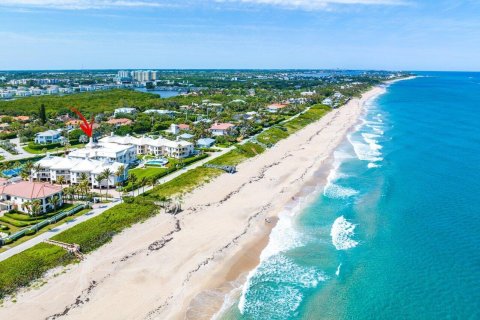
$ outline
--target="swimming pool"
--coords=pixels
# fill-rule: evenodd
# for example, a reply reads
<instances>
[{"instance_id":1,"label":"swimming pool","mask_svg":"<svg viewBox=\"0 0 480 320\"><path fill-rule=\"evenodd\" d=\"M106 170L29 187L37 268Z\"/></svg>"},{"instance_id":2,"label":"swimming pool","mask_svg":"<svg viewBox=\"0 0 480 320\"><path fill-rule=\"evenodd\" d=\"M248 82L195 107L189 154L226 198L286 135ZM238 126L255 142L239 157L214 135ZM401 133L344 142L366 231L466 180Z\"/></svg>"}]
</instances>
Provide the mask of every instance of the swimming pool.
<instances>
[{"instance_id":1,"label":"swimming pool","mask_svg":"<svg viewBox=\"0 0 480 320\"><path fill-rule=\"evenodd\" d=\"M19 175L22 169L20 168L14 168L16 169L11 169L5 170L2 172L4 176L9 177L14 177Z\"/></svg>"},{"instance_id":2,"label":"swimming pool","mask_svg":"<svg viewBox=\"0 0 480 320\"><path fill-rule=\"evenodd\" d=\"M156 159L150 160L144 163L147 165L162 166L163 166L167 164L169 162L168 159L163 158L160 158Z\"/></svg>"}]
</instances>

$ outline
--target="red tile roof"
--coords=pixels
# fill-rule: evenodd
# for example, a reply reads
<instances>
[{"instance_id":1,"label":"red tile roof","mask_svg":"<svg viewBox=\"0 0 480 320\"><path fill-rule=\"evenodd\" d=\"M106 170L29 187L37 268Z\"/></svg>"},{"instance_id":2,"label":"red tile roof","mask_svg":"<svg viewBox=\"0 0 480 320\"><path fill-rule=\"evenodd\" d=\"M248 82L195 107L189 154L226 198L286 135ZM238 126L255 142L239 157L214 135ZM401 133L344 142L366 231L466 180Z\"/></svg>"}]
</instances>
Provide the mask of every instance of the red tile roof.
<instances>
[{"instance_id":1,"label":"red tile roof","mask_svg":"<svg viewBox=\"0 0 480 320\"><path fill-rule=\"evenodd\" d=\"M179 124L178 126L180 130L189 130L190 128L191 127L187 124Z\"/></svg>"},{"instance_id":2,"label":"red tile roof","mask_svg":"<svg viewBox=\"0 0 480 320\"><path fill-rule=\"evenodd\" d=\"M230 128L234 127L234 124L228 123L214 123L210 128L210 130L228 130Z\"/></svg>"},{"instance_id":3,"label":"red tile roof","mask_svg":"<svg viewBox=\"0 0 480 320\"><path fill-rule=\"evenodd\" d=\"M127 118L119 118L115 119L111 119L107 121L107 123L115 125L128 125L132 123L132 120L131 120Z\"/></svg>"},{"instance_id":4,"label":"red tile roof","mask_svg":"<svg viewBox=\"0 0 480 320\"><path fill-rule=\"evenodd\" d=\"M15 120L20 121L29 121L30 119L30 117L28 116L18 116L14 117Z\"/></svg>"},{"instance_id":5,"label":"red tile roof","mask_svg":"<svg viewBox=\"0 0 480 320\"><path fill-rule=\"evenodd\" d=\"M22 181L14 183L0 186L0 194L7 194L7 195L19 197L27 199L33 199L44 198L58 193L62 190L61 186L45 183L37 182Z\"/></svg>"}]
</instances>

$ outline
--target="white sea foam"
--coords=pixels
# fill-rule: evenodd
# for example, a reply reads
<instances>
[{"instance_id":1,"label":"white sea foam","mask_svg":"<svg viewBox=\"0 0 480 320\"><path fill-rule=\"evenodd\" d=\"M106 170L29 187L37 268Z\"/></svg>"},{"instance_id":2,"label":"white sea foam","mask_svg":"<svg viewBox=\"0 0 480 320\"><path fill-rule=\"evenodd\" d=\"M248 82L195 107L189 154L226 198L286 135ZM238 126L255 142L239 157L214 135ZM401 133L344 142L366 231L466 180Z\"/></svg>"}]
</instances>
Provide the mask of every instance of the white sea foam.
<instances>
[{"instance_id":1,"label":"white sea foam","mask_svg":"<svg viewBox=\"0 0 480 320\"><path fill-rule=\"evenodd\" d=\"M345 152L334 152L335 161L333 167L330 171L327 177L327 181L324 190L323 195L332 198L345 198L353 196L359 193L358 191L351 188L343 187L334 182L340 179L349 177L348 175L343 173L339 171L340 166L344 159L351 158L353 157Z\"/></svg>"},{"instance_id":2,"label":"white sea foam","mask_svg":"<svg viewBox=\"0 0 480 320\"><path fill-rule=\"evenodd\" d=\"M330 234L333 244L337 250L346 250L357 246L359 243L351 238L354 236L354 230L356 226L350 222L345 219L343 215L335 220L332 226Z\"/></svg>"},{"instance_id":3,"label":"white sea foam","mask_svg":"<svg viewBox=\"0 0 480 320\"><path fill-rule=\"evenodd\" d=\"M277 254L264 261L251 281L251 285L250 290L240 299L239 308L242 314L246 313L253 318L257 318L261 315L265 316L275 314L283 317L287 317L298 308L303 298L300 288L314 288L321 282L326 280L325 274L314 267L309 267L301 266L296 263L282 254ZM246 295L253 298L246 301Z\"/></svg>"},{"instance_id":4,"label":"white sea foam","mask_svg":"<svg viewBox=\"0 0 480 320\"><path fill-rule=\"evenodd\" d=\"M356 190L352 188L343 187L337 184L333 183L329 183L327 187L326 185L324 192L324 195L330 198L344 199L345 198L351 197L360 193Z\"/></svg>"},{"instance_id":5,"label":"white sea foam","mask_svg":"<svg viewBox=\"0 0 480 320\"><path fill-rule=\"evenodd\" d=\"M246 282L243 287L238 307L242 314L245 306L246 294L250 288L252 279L270 258L275 256L281 253L297 247L299 247L305 244L306 236L295 229L292 214L285 211L279 215L279 218L277 224L270 234L268 245L262 252L260 256L260 265L256 268L249 272ZM300 205L295 209L300 210Z\"/></svg>"},{"instance_id":6,"label":"white sea foam","mask_svg":"<svg viewBox=\"0 0 480 320\"><path fill-rule=\"evenodd\" d=\"M372 162L368 163L367 167L370 168L376 168L380 167L380 165Z\"/></svg>"},{"instance_id":7,"label":"white sea foam","mask_svg":"<svg viewBox=\"0 0 480 320\"><path fill-rule=\"evenodd\" d=\"M337 277L340 275L340 271L342 264L343 263L340 263L337 268L335 273Z\"/></svg>"},{"instance_id":8,"label":"white sea foam","mask_svg":"<svg viewBox=\"0 0 480 320\"><path fill-rule=\"evenodd\" d=\"M353 140L353 138L349 134L348 138L350 142L353 147L358 159L364 161L375 162L382 161L383 159L380 152L377 147L373 144L369 144L358 141Z\"/></svg>"}]
</instances>

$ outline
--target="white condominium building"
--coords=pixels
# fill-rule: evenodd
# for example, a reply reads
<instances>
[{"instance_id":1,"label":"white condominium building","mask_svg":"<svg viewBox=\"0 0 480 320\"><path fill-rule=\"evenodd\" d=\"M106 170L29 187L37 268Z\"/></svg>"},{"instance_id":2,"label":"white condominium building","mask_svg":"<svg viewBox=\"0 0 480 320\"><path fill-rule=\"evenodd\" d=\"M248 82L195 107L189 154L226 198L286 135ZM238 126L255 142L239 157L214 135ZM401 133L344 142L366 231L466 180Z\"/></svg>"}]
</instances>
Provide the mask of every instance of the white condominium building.
<instances>
[{"instance_id":1,"label":"white condominium building","mask_svg":"<svg viewBox=\"0 0 480 320\"><path fill-rule=\"evenodd\" d=\"M128 136L123 137L112 135L100 139L100 143L115 144L125 146L134 146L137 154L152 154L156 156L166 156L174 158L184 158L194 154L194 145L190 142L178 139L174 141L160 137L156 139L144 136L139 138Z\"/></svg>"},{"instance_id":2,"label":"white condominium building","mask_svg":"<svg viewBox=\"0 0 480 320\"><path fill-rule=\"evenodd\" d=\"M90 184L96 188L115 187L118 183L126 180L128 172L127 166L122 163L96 160L87 158L83 159L79 158L51 156L47 156L35 164L32 174L32 179L43 181L58 182L61 175L66 184L76 184L80 183L82 176L86 176ZM102 175L107 170L111 171L108 179L103 179L98 182L97 177ZM118 171L123 167L122 174L117 175ZM38 171L37 165L41 168Z\"/></svg>"},{"instance_id":3,"label":"white condominium building","mask_svg":"<svg viewBox=\"0 0 480 320\"><path fill-rule=\"evenodd\" d=\"M85 148L74 150L68 154L70 158L88 159L99 160L110 162L118 162L127 165L132 163L136 161L136 148L131 145L124 145L113 143L105 143L101 142L97 143L90 142Z\"/></svg>"}]
</instances>

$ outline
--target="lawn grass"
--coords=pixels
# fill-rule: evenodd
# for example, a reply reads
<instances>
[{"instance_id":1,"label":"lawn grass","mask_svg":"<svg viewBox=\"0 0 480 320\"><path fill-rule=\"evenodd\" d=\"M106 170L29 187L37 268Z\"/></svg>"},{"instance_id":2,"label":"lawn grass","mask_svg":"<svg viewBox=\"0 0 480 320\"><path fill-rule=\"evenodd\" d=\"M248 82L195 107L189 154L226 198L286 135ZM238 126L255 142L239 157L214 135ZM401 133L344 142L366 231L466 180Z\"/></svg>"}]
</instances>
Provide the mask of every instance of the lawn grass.
<instances>
[{"instance_id":1,"label":"lawn grass","mask_svg":"<svg viewBox=\"0 0 480 320\"><path fill-rule=\"evenodd\" d=\"M31 154L43 154L45 153L42 148L39 150L31 148L27 145L21 147L27 152ZM60 147L49 149L46 151L49 153L53 153L63 151L66 149L62 146ZM84 144L76 144L70 146L69 149L70 150L78 148L82 148L86 145Z\"/></svg>"},{"instance_id":2,"label":"lawn grass","mask_svg":"<svg viewBox=\"0 0 480 320\"><path fill-rule=\"evenodd\" d=\"M11 243L2 247L0 247L0 253L19 245L41 234L49 231L56 228L56 227L65 223L66 222L81 216L86 213L91 211L91 209L84 209L72 215L60 220L53 224L44 227L39 230L34 234L30 235L26 235ZM17 228L13 229L12 226L9 231L12 233L14 233L20 230L21 228L17 229ZM56 214L59 212L55 213Z\"/></svg>"},{"instance_id":3,"label":"lawn grass","mask_svg":"<svg viewBox=\"0 0 480 320\"><path fill-rule=\"evenodd\" d=\"M167 171L168 170L167 168L157 167L153 167L147 166L149 167L141 168L137 168L129 170L130 175L131 174L135 174L140 181L144 177L148 178L152 177Z\"/></svg>"}]
</instances>

